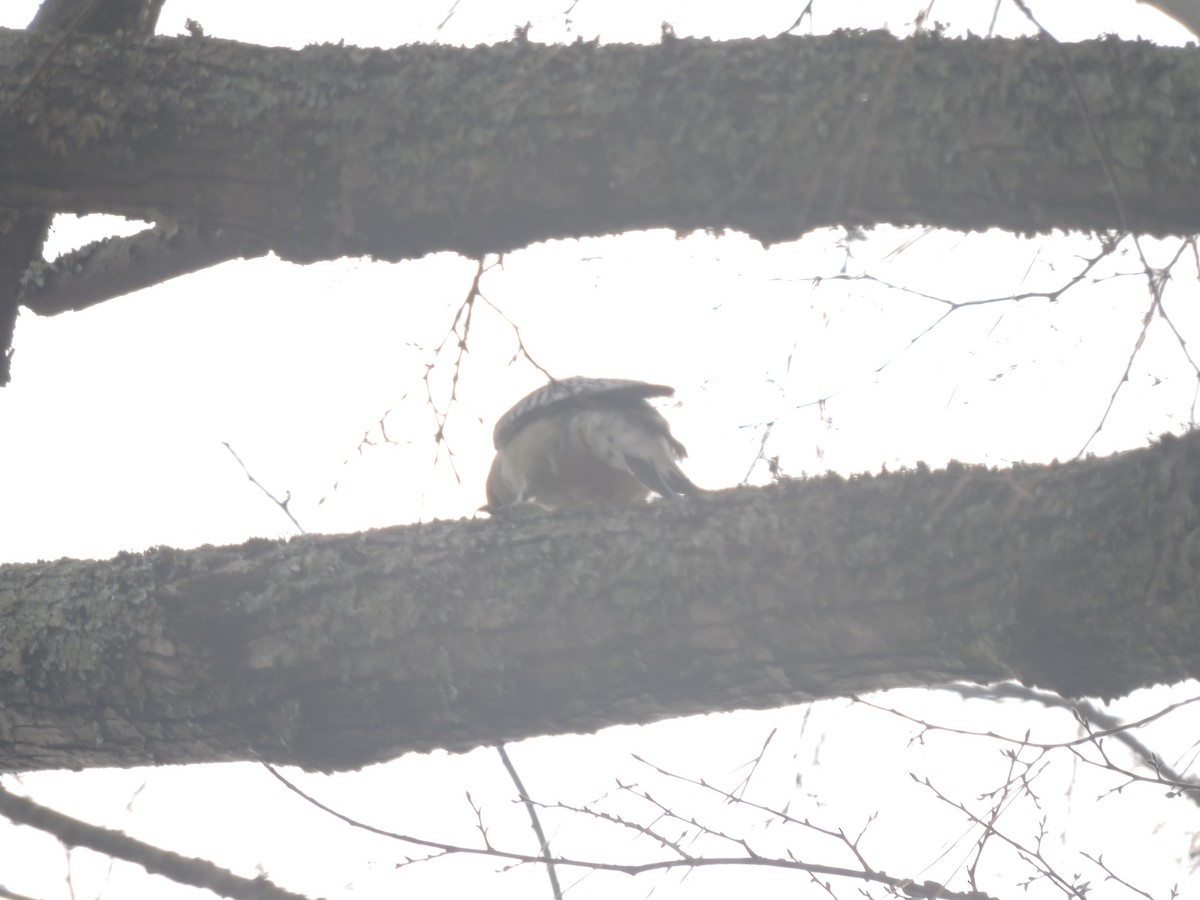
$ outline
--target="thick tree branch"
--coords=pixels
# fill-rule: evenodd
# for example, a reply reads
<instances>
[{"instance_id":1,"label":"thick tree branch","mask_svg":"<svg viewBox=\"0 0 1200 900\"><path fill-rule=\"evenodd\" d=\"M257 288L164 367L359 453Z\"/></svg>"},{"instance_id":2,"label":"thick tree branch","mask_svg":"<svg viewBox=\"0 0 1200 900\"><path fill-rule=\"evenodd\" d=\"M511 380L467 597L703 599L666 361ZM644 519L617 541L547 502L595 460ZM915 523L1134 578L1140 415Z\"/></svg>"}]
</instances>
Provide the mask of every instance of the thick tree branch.
<instances>
[{"instance_id":1,"label":"thick tree branch","mask_svg":"<svg viewBox=\"0 0 1200 900\"><path fill-rule=\"evenodd\" d=\"M1055 228L1124 228L1157 234L1200 231L1200 210L1192 201L1193 161L1200 153L1200 61L1189 51L1112 40L1073 45L1066 52L1118 183L1107 178L1058 51L1042 41L907 39L871 33L733 41L669 40L658 46L544 46L522 42L467 49L418 45L389 51L327 46L294 51L195 38L124 42L81 36L71 39L18 101L0 133L0 204L114 214L253 234L285 258L302 261L366 254L394 260L446 249L477 257L547 239L653 227L741 229L765 241L787 240L824 225L922 224L1041 233ZM0 109L48 45L34 34L0 31ZM1116 215L1114 191L1125 200L1128 222Z\"/></svg>"},{"instance_id":2,"label":"thick tree branch","mask_svg":"<svg viewBox=\"0 0 1200 900\"><path fill-rule=\"evenodd\" d=\"M64 255L53 262L36 264L27 273L19 301L33 312L43 315L82 310L107 300L230 260L262 256L267 250L261 241L242 237L227 231L202 231L194 227L182 226L170 228L153 228L125 238L109 238Z\"/></svg>"},{"instance_id":3,"label":"thick tree branch","mask_svg":"<svg viewBox=\"0 0 1200 900\"><path fill-rule=\"evenodd\" d=\"M51 216L39 211L24 212L4 207L0 200L0 388L9 383L13 351L12 347L19 305L19 297L29 266L42 257L42 250L49 226Z\"/></svg>"},{"instance_id":4,"label":"thick tree branch","mask_svg":"<svg viewBox=\"0 0 1200 900\"><path fill-rule=\"evenodd\" d=\"M127 38L145 37L152 34L164 0L44 0L29 28L41 36L39 57L28 59L19 83L9 84L14 88L0 104L0 132L11 126L12 112L22 94L34 85L70 35L79 33L106 34L121 32ZM21 294L27 282L28 268L41 260L42 249L54 208L40 205L9 208L0 197L0 388L10 381L12 341Z\"/></svg>"},{"instance_id":5,"label":"thick tree branch","mask_svg":"<svg viewBox=\"0 0 1200 900\"><path fill-rule=\"evenodd\" d=\"M1142 686L1200 676L1199 434L1112 458L997 472L960 466L855 479L824 478L638 508L422 525L349 536L311 537L185 552L160 549L103 563L69 561L0 567L0 607L7 635L0 656L0 766L15 769L259 759L322 769L348 768L435 746L458 750L539 734L579 731L691 713L777 705L901 686L1014 679L1069 695L1121 695Z\"/></svg>"}]
</instances>

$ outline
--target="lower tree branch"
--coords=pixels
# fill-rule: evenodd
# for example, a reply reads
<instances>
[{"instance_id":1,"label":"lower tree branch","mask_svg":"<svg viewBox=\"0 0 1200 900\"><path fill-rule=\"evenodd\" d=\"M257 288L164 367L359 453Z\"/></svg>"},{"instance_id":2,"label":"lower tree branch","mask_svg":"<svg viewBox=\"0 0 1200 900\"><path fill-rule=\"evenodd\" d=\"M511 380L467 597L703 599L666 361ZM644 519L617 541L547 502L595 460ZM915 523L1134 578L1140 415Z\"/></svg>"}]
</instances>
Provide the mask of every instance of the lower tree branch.
<instances>
[{"instance_id":1,"label":"lower tree branch","mask_svg":"<svg viewBox=\"0 0 1200 900\"><path fill-rule=\"evenodd\" d=\"M243 760L272 761L321 770L347 769L434 747L458 751L539 734L577 732L703 712L769 707L898 687L1012 679L1067 695L1110 697L1199 675L1200 433L1109 458L999 471L956 465L847 480L833 476L614 510L587 510L403 527L358 534L253 541L243 546L124 554L109 562L66 561L0 566L0 604L7 636L0 658L0 765L12 770Z\"/></svg>"},{"instance_id":2,"label":"lower tree branch","mask_svg":"<svg viewBox=\"0 0 1200 900\"><path fill-rule=\"evenodd\" d=\"M79 311L108 300L231 260L261 256L268 252L265 243L227 230L190 227L159 227L124 238L108 238L64 255L52 263L36 263L25 279L18 301L39 315L54 315L68 311Z\"/></svg>"}]
</instances>

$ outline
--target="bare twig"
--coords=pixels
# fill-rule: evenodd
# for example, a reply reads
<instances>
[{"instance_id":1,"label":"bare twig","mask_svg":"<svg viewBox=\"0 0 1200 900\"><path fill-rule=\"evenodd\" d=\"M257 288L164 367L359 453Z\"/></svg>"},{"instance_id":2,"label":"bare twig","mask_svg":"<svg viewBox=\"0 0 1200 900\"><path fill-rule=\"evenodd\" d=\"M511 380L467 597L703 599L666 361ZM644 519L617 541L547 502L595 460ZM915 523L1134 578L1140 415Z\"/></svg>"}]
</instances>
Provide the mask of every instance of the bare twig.
<instances>
[{"instance_id":1,"label":"bare twig","mask_svg":"<svg viewBox=\"0 0 1200 900\"><path fill-rule=\"evenodd\" d=\"M483 296L480 285L483 275L492 268L503 265L503 256L499 256L494 263L487 264L482 257L477 260L477 267L466 295L456 311L450 327L440 343L433 349L432 360L426 364L426 370L423 379L426 390L427 402L433 413L436 427L434 437L438 454L444 445L456 480L461 480L454 462L454 453L446 438L446 427L451 410L457 398L457 387L461 374L462 365L468 350L468 342L475 302ZM449 393L444 406L440 406L436 399L431 377L443 352L452 339L456 352Z\"/></svg>"},{"instance_id":2,"label":"bare twig","mask_svg":"<svg viewBox=\"0 0 1200 900\"><path fill-rule=\"evenodd\" d=\"M988 900L983 895L958 893L931 882L917 884L913 880L894 877L881 872L870 872L806 862L793 858L788 859L755 857L713 857L663 860L634 864L556 857L555 864L560 868L571 867L633 875L680 868L697 868L743 866L761 866L850 879L885 885L914 898L944 898L948 900ZM315 807L355 828L398 841L441 851L445 854L454 853L474 855L527 863L545 863L544 857L484 847L468 847L393 832L361 822L332 808L310 796L268 764L262 764L270 773L290 790Z\"/></svg>"},{"instance_id":3,"label":"bare twig","mask_svg":"<svg viewBox=\"0 0 1200 900\"><path fill-rule=\"evenodd\" d=\"M1103 861L1103 856L1095 857L1083 851L1082 855L1102 869L1107 875L1109 880L1115 881L1130 890L1150 900L1156 900L1152 895L1134 886L1124 879L1116 875Z\"/></svg>"},{"instance_id":4,"label":"bare twig","mask_svg":"<svg viewBox=\"0 0 1200 900\"><path fill-rule=\"evenodd\" d=\"M289 506L291 497L290 492L281 500L264 487L250 472L239 456L229 443L223 441L222 443L234 458L242 469L251 483L258 487L260 491L276 504L302 534L307 534L307 532L290 511Z\"/></svg>"},{"instance_id":5,"label":"bare twig","mask_svg":"<svg viewBox=\"0 0 1200 900\"><path fill-rule=\"evenodd\" d=\"M1074 898L1083 896L1076 881L1062 875L1046 860L1041 851L1041 842L1044 831L1044 819L1042 824L1043 830L1037 840L1037 846L1030 848L996 828L994 823L985 820L967 808L965 804L948 798L926 778L919 778L915 775L911 775L913 781L927 788L940 801L960 811L974 824L983 830L982 841L990 837L994 837L1013 848L1021 858L1038 870L1040 876L1048 878L1069 897Z\"/></svg>"},{"instance_id":6,"label":"bare twig","mask_svg":"<svg viewBox=\"0 0 1200 900\"><path fill-rule=\"evenodd\" d=\"M1141 780L1170 787L1196 804L1200 804L1200 784L1188 779L1185 774L1164 761L1133 733L1137 724L1126 723L1087 700L1071 700L1052 692L1040 691L1014 683L1005 683L987 687L971 685L954 685L943 688L965 698L994 699L1008 697L1040 703L1045 706L1063 708L1073 712L1078 722L1098 741L1101 736L1110 737L1126 746L1145 765L1154 771L1156 777L1131 776L1133 780ZM1098 733L1091 730L1092 723L1099 724L1104 732ZM1113 771L1129 775L1123 768L1113 766ZM1177 785L1191 785L1191 790L1180 790Z\"/></svg>"},{"instance_id":7,"label":"bare twig","mask_svg":"<svg viewBox=\"0 0 1200 900\"><path fill-rule=\"evenodd\" d=\"M1143 718L1073 740L1058 742L1036 742L1025 739L1019 739L992 732L981 732L929 723L891 708L857 697L851 698L856 702L922 726L926 731L938 731L969 736L994 739L1013 744L1041 749L1065 748L1092 743L1097 738L1116 734L1124 730L1140 728L1175 711L1200 701L1200 695L1170 704Z\"/></svg>"},{"instance_id":8,"label":"bare twig","mask_svg":"<svg viewBox=\"0 0 1200 900\"><path fill-rule=\"evenodd\" d=\"M505 768L518 792L519 798L527 810L536 839L537 838L540 854L544 858L553 896L557 900L562 900L562 892L553 860L550 851L549 844L542 827L535 803L531 799L504 745L498 744L496 749Z\"/></svg>"},{"instance_id":9,"label":"bare twig","mask_svg":"<svg viewBox=\"0 0 1200 900\"><path fill-rule=\"evenodd\" d=\"M15 795L0 786L0 813L15 823L31 826L52 835L68 847L83 847L139 865L148 872L166 877L178 883L206 889L219 895L242 900L307 900L303 896L282 889L263 876L253 879L241 877L206 860L188 857L147 844L118 831L86 823L40 805L29 799Z\"/></svg>"},{"instance_id":10,"label":"bare twig","mask_svg":"<svg viewBox=\"0 0 1200 900\"><path fill-rule=\"evenodd\" d=\"M518 356L523 356L529 363L549 380L553 380L553 377L548 370L534 359L524 343L519 326L498 306L485 296L482 296L483 301L511 327L517 342L517 350L511 361L515 361Z\"/></svg>"},{"instance_id":11,"label":"bare twig","mask_svg":"<svg viewBox=\"0 0 1200 900\"><path fill-rule=\"evenodd\" d=\"M875 872L858 849L858 844L866 830L852 841L842 829L833 830L817 825L806 819L801 819L784 812L740 797L736 797L731 793L713 785L703 779L695 779L660 767L634 754L634 759L666 777L683 782L716 794L736 804L767 813L783 822L800 826L808 830L836 840L847 848L866 872Z\"/></svg>"},{"instance_id":12,"label":"bare twig","mask_svg":"<svg viewBox=\"0 0 1200 900\"><path fill-rule=\"evenodd\" d=\"M1141 330L1128 359L1124 370L1095 429L1076 455L1081 458L1105 424L1121 388L1128 381L1133 362L1142 347L1154 313L1161 310L1162 298L1170 267L1160 271L1151 267L1137 235L1131 232L1124 199L1116 178L1107 147L1101 139L1098 128L1068 55L1061 42L1040 23L1024 0L1011 0L1015 5L1057 50L1077 105L1107 182L1122 231L1129 233L1142 267L1151 301L1144 318Z\"/></svg>"}]
</instances>

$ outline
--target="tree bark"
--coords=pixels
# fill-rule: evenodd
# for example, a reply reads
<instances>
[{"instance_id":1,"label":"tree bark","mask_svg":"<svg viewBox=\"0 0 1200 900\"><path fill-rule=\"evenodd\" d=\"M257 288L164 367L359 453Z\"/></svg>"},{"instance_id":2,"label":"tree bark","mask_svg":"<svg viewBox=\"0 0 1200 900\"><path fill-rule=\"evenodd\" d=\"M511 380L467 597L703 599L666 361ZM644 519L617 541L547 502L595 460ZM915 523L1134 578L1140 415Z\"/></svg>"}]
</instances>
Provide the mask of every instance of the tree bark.
<instances>
[{"instance_id":1,"label":"tree bark","mask_svg":"<svg viewBox=\"0 0 1200 900\"><path fill-rule=\"evenodd\" d=\"M997 471L962 466L853 478L825 477L635 508L420 525L349 535L182 551L161 548L104 562L74 561L0 566L0 767L15 770L258 759L324 770L344 769L436 747L458 750L539 734L583 731L692 713L766 707L894 687L1010 678L1068 695L1116 696L1144 686L1200 676L1200 435L1113 457Z\"/></svg>"},{"instance_id":2,"label":"tree bark","mask_svg":"<svg viewBox=\"0 0 1200 900\"><path fill-rule=\"evenodd\" d=\"M1200 60L1192 51L1108 40L1062 47L1040 40L948 40L926 35L901 41L882 32L715 42L669 39L657 46L507 44L467 49L424 45L381 50L326 45L295 51L200 38L157 38L144 42L78 34L58 46L38 34L0 30L0 204L19 209L109 213L244 235L300 263L355 254L395 260L447 249L470 255L511 250L536 241L649 228L734 228L768 242L792 239L816 227L920 224L973 230L995 227L1026 233L1063 229L1124 229L1155 234L1200 232L1200 209L1194 201L1194 161L1200 154Z\"/></svg>"},{"instance_id":3,"label":"tree bark","mask_svg":"<svg viewBox=\"0 0 1200 900\"><path fill-rule=\"evenodd\" d=\"M9 383L13 333L30 266L40 262L53 210L46 208L18 211L0 204L0 388ZM43 0L29 28L57 43L64 32L110 34L120 31L128 38L145 37L153 33L163 0ZM10 126L10 104L0 104L0 131Z\"/></svg>"}]
</instances>

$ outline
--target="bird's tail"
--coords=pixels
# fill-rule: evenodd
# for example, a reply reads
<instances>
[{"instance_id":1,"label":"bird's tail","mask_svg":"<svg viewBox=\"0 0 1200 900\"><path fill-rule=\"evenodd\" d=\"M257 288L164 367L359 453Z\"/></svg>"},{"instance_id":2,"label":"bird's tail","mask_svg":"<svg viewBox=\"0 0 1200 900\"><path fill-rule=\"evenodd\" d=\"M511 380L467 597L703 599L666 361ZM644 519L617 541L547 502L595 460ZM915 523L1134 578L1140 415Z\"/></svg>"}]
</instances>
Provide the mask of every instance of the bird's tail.
<instances>
[{"instance_id":1,"label":"bird's tail","mask_svg":"<svg viewBox=\"0 0 1200 900\"><path fill-rule=\"evenodd\" d=\"M664 466L657 465L649 460L626 454L625 460L630 472L640 481L652 490L666 498L701 493L701 489L690 480L677 464L671 462Z\"/></svg>"}]
</instances>

